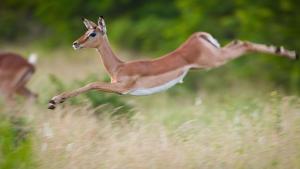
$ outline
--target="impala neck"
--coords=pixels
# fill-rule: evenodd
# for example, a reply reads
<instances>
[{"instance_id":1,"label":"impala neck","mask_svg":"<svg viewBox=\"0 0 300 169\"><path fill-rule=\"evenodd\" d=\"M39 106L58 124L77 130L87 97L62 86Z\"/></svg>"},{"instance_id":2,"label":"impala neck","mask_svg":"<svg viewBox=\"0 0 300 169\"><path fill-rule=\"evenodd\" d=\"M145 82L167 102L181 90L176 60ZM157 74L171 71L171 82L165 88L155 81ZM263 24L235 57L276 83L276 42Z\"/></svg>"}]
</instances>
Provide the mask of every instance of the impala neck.
<instances>
[{"instance_id":1,"label":"impala neck","mask_svg":"<svg viewBox=\"0 0 300 169\"><path fill-rule=\"evenodd\" d=\"M117 69L123 62L115 55L110 46L110 44L106 35L104 35L101 45L100 44L97 48L97 51L100 53L103 64L104 64L105 68L110 75L113 76Z\"/></svg>"}]
</instances>

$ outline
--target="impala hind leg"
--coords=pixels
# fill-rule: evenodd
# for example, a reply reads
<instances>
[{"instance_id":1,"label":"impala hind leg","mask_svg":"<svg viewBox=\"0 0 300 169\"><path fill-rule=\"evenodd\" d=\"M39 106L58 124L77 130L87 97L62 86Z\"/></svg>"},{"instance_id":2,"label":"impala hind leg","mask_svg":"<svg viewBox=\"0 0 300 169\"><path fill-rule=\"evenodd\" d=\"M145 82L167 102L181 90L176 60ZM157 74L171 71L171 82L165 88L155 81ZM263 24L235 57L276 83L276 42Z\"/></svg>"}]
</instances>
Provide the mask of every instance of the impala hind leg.
<instances>
[{"instance_id":1,"label":"impala hind leg","mask_svg":"<svg viewBox=\"0 0 300 169\"><path fill-rule=\"evenodd\" d=\"M14 101L13 93L6 93L4 96L4 100L7 105L10 106L15 106L16 104L15 99Z\"/></svg>"},{"instance_id":2,"label":"impala hind leg","mask_svg":"<svg viewBox=\"0 0 300 169\"><path fill-rule=\"evenodd\" d=\"M229 43L229 44L222 48L222 57L224 60L228 60L233 59L248 53L254 53L252 52L259 53L263 53L276 55L289 58L290 59L298 59L299 57L295 51L288 50L281 46L282 47L269 46L267 45L254 43L245 41L236 40Z\"/></svg>"},{"instance_id":3,"label":"impala hind leg","mask_svg":"<svg viewBox=\"0 0 300 169\"><path fill-rule=\"evenodd\" d=\"M18 92L16 93L23 96L31 102L37 101L35 100L39 97L38 96L37 94L32 92L27 88L23 86L19 88L18 88L16 92Z\"/></svg>"},{"instance_id":4,"label":"impala hind leg","mask_svg":"<svg viewBox=\"0 0 300 169\"><path fill-rule=\"evenodd\" d=\"M48 109L55 109L57 104L62 103L67 99L89 91L92 90L104 91L107 92L121 94L125 93L128 90L122 84L118 83L110 83L92 82L94 83L90 83L83 87L77 89L70 92L65 92L56 96L55 96L50 100L48 105Z\"/></svg>"}]
</instances>

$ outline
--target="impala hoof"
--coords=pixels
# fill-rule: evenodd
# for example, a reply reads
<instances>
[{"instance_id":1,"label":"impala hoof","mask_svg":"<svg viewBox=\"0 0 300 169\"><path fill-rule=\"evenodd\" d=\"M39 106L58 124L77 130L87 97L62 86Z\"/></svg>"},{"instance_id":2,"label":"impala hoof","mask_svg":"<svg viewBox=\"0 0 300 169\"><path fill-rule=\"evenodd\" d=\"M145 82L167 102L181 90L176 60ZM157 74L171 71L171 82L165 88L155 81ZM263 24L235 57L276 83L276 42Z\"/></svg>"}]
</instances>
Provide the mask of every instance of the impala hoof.
<instances>
[{"instance_id":1,"label":"impala hoof","mask_svg":"<svg viewBox=\"0 0 300 169\"><path fill-rule=\"evenodd\" d=\"M54 110L56 108L55 105L51 104L49 104L48 107L48 109Z\"/></svg>"},{"instance_id":2,"label":"impala hoof","mask_svg":"<svg viewBox=\"0 0 300 169\"><path fill-rule=\"evenodd\" d=\"M63 103L65 100L65 98L62 98L59 103Z\"/></svg>"},{"instance_id":3,"label":"impala hoof","mask_svg":"<svg viewBox=\"0 0 300 169\"><path fill-rule=\"evenodd\" d=\"M49 103L52 104L56 104L54 100L50 100Z\"/></svg>"},{"instance_id":4,"label":"impala hoof","mask_svg":"<svg viewBox=\"0 0 300 169\"><path fill-rule=\"evenodd\" d=\"M48 109L51 109L52 110L56 108L55 105L56 104L54 100L50 100L48 105Z\"/></svg>"}]
</instances>

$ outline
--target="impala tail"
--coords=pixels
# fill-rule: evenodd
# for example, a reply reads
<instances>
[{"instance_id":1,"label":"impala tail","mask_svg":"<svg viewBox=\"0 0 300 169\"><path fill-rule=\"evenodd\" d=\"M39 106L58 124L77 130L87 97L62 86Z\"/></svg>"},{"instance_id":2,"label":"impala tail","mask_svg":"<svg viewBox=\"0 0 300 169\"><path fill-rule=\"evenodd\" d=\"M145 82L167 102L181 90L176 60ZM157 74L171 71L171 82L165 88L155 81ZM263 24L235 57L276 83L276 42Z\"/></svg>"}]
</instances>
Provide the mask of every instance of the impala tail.
<instances>
[{"instance_id":1,"label":"impala tail","mask_svg":"<svg viewBox=\"0 0 300 169\"><path fill-rule=\"evenodd\" d=\"M35 53L31 53L29 56L28 61L30 63L33 65L36 65L38 57L39 56Z\"/></svg>"}]
</instances>

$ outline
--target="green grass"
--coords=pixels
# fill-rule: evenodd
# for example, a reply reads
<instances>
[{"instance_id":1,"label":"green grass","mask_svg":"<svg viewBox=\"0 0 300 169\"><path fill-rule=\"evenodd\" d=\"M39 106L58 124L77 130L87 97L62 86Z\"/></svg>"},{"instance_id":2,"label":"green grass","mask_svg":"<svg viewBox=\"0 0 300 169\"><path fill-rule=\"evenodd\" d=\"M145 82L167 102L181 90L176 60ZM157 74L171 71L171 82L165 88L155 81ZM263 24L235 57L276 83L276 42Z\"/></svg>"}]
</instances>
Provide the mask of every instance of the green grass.
<instances>
[{"instance_id":1,"label":"green grass","mask_svg":"<svg viewBox=\"0 0 300 169\"><path fill-rule=\"evenodd\" d=\"M0 169L28 169L35 168L31 134L31 131L28 131L28 125L24 123L23 119L15 118L9 119L1 114L0 117Z\"/></svg>"}]
</instances>

